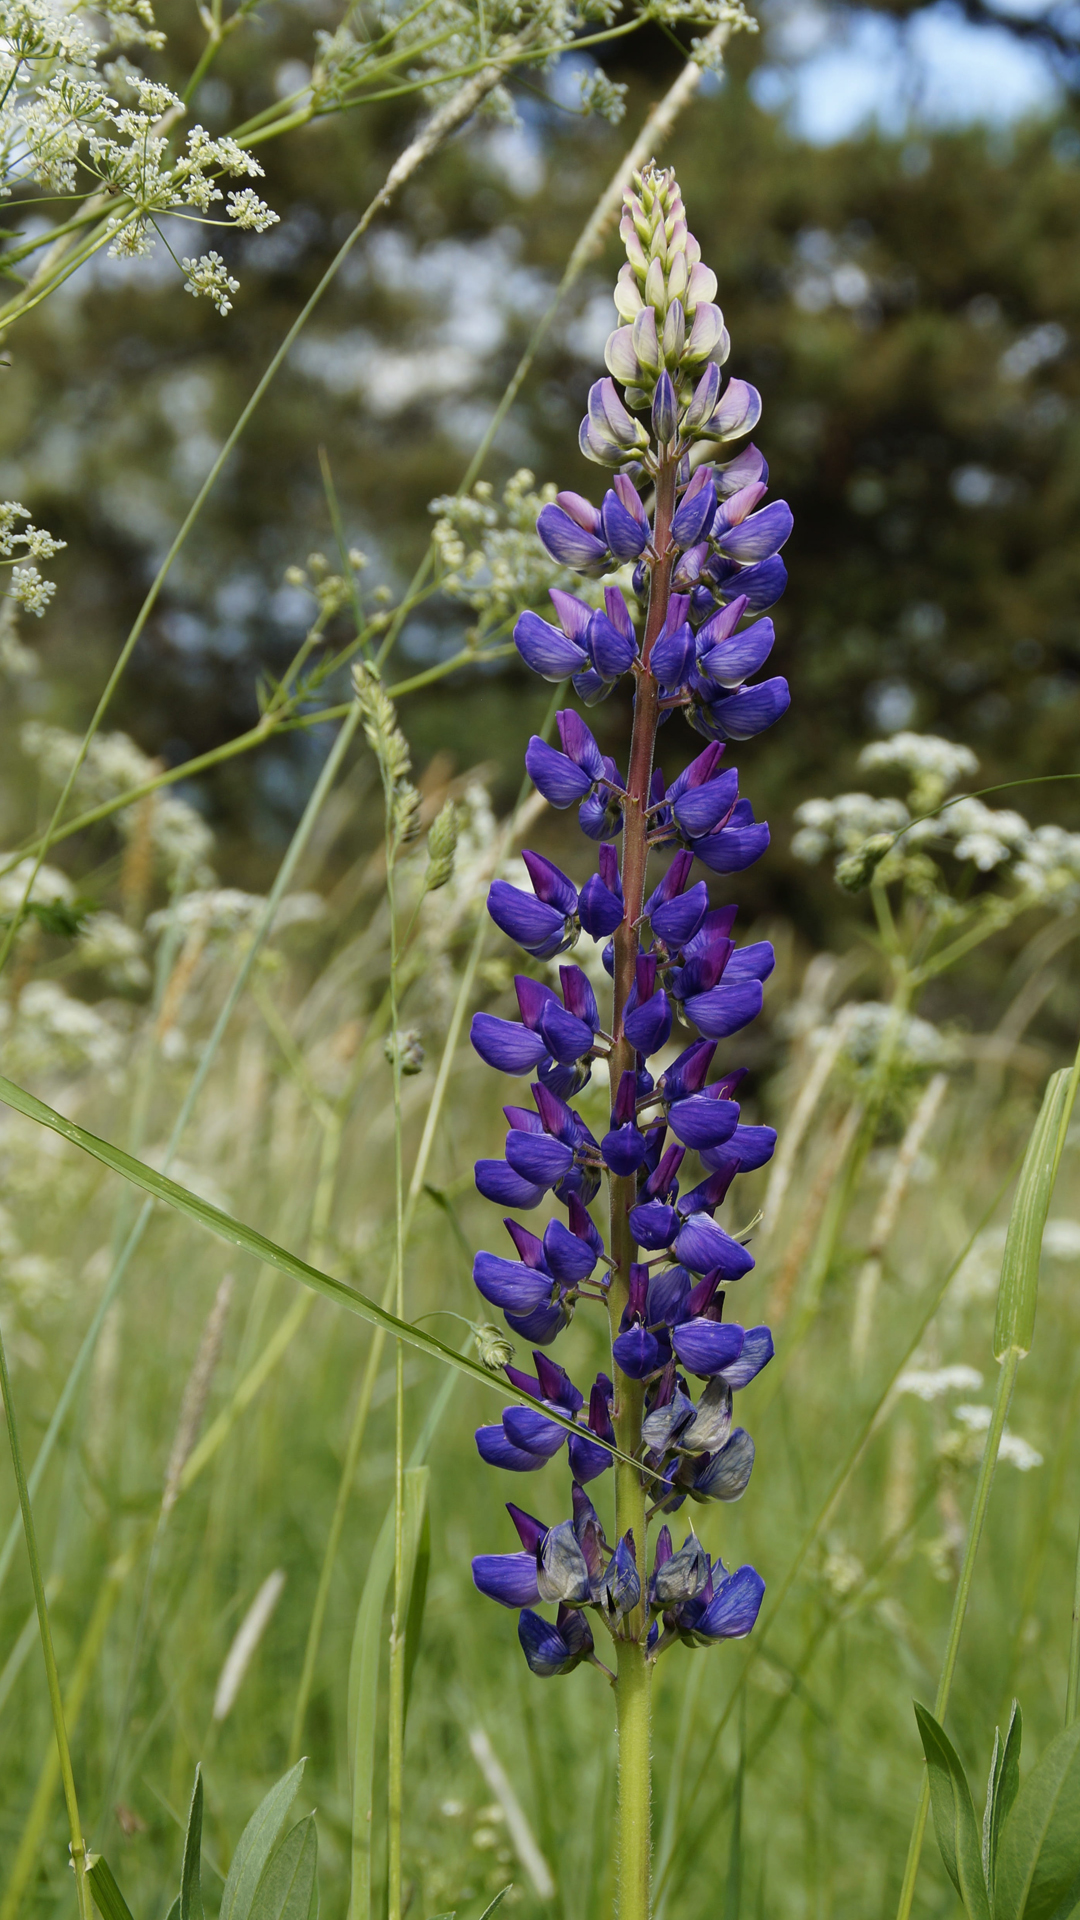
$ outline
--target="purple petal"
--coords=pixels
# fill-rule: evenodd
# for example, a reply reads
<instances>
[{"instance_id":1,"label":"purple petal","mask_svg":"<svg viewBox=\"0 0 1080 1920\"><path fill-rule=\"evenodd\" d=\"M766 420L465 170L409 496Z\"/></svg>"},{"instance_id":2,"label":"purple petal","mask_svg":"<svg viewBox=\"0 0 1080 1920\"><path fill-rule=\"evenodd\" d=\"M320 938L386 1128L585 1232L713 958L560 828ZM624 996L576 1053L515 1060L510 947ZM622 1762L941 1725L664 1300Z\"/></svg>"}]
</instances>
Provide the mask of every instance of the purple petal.
<instances>
[{"instance_id":1,"label":"purple petal","mask_svg":"<svg viewBox=\"0 0 1080 1920\"><path fill-rule=\"evenodd\" d=\"M672 1343L679 1360L692 1373L707 1378L720 1373L729 1378L724 1370L739 1360L744 1346L745 1336L743 1328L733 1323L712 1321L708 1319L690 1319L673 1330Z\"/></svg>"},{"instance_id":2,"label":"purple petal","mask_svg":"<svg viewBox=\"0 0 1080 1920\"><path fill-rule=\"evenodd\" d=\"M775 966L775 952L771 942L763 941L749 944L734 951L725 967L724 980L727 985L752 979L764 982L772 973Z\"/></svg>"},{"instance_id":3,"label":"purple petal","mask_svg":"<svg viewBox=\"0 0 1080 1920\"><path fill-rule=\"evenodd\" d=\"M738 687L764 664L774 644L775 633L772 619L764 618L745 630L711 647L699 656L700 671L721 686Z\"/></svg>"},{"instance_id":4,"label":"purple petal","mask_svg":"<svg viewBox=\"0 0 1080 1920\"><path fill-rule=\"evenodd\" d=\"M626 1176L636 1171L644 1162L648 1150L644 1137L632 1121L608 1132L601 1141L601 1153L604 1161L610 1170L618 1176Z\"/></svg>"},{"instance_id":5,"label":"purple petal","mask_svg":"<svg viewBox=\"0 0 1080 1920\"><path fill-rule=\"evenodd\" d=\"M643 1327L634 1327L619 1335L612 1344L612 1356L622 1372L632 1379L643 1379L656 1371L659 1354L657 1339Z\"/></svg>"},{"instance_id":6,"label":"purple petal","mask_svg":"<svg viewBox=\"0 0 1080 1920\"><path fill-rule=\"evenodd\" d=\"M660 1251L672 1244L681 1224L674 1208L659 1201L652 1201L637 1205L631 1209L628 1217L631 1233L638 1244L650 1251Z\"/></svg>"},{"instance_id":7,"label":"purple petal","mask_svg":"<svg viewBox=\"0 0 1080 1920\"><path fill-rule=\"evenodd\" d=\"M730 1138L738 1124L739 1108L735 1102L727 1099L715 1099L704 1093L697 1093L670 1104L668 1112L668 1122L677 1138L689 1147L706 1148L719 1146Z\"/></svg>"},{"instance_id":8,"label":"purple petal","mask_svg":"<svg viewBox=\"0 0 1080 1920\"><path fill-rule=\"evenodd\" d=\"M530 1210L539 1204L546 1190L546 1185L535 1185L513 1170L504 1159L476 1161L474 1171L475 1183L482 1196L500 1206L509 1206L524 1210Z\"/></svg>"},{"instance_id":9,"label":"purple petal","mask_svg":"<svg viewBox=\"0 0 1080 1920\"><path fill-rule=\"evenodd\" d=\"M715 1150L717 1155L729 1157L737 1162L739 1171L754 1171L769 1162L775 1149L776 1137L775 1129L765 1126L738 1126L725 1147ZM711 1170L727 1162L727 1158L714 1160L703 1153L703 1164Z\"/></svg>"},{"instance_id":10,"label":"purple petal","mask_svg":"<svg viewBox=\"0 0 1080 1920\"><path fill-rule=\"evenodd\" d=\"M684 622L670 633L663 634L654 644L649 659L649 669L661 686L674 688L682 685L694 657L694 636L689 624Z\"/></svg>"},{"instance_id":11,"label":"purple petal","mask_svg":"<svg viewBox=\"0 0 1080 1920\"><path fill-rule=\"evenodd\" d=\"M747 1330L741 1353L736 1361L723 1369L723 1378L734 1391L748 1384L774 1356L774 1345L771 1331L766 1325Z\"/></svg>"},{"instance_id":12,"label":"purple petal","mask_svg":"<svg viewBox=\"0 0 1080 1920\"><path fill-rule=\"evenodd\" d=\"M778 499L722 533L716 543L721 551L741 562L759 562L769 559L779 551L789 537L793 527L793 517L787 502Z\"/></svg>"},{"instance_id":13,"label":"purple petal","mask_svg":"<svg viewBox=\"0 0 1080 1920\"><path fill-rule=\"evenodd\" d=\"M747 1565L740 1568L719 1586L698 1624L698 1631L713 1639L741 1638L749 1634L757 1619L765 1589L765 1583L753 1567Z\"/></svg>"},{"instance_id":14,"label":"purple petal","mask_svg":"<svg viewBox=\"0 0 1080 1920\"><path fill-rule=\"evenodd\" d=\"M546 1459L553 1457L567 1439L566 1429L530 1407L514 1406L505 1409L503 1415L503 1430L514 1447Z\"/></svg>"},{"instance_id":15,"label":"purple petal","mask_svg":"<svg viewBox=\"0 0 1080 1920\"><path fill-rule=\"evenodd\" d=\"M591 658L596 669L606 680L616 679L628 670L637 655L636 641L622 633L605 614L597 611L590 622L588 639Z\"/></svg>"},{"instance_id":16,"label":"purple petal","mask_svg":"<svg viewBox=\"0 0 1080 1920\"><path fill-rule=\"evenodd\" d=\"M623 1031L638 1053L648 1056L662 1048L669 1038L672 1024L672 1014L666 993L662 989L624 1016Z\"/></svg>"},{"instance_id":17,"label":"purple petal","mask_svg":"<svg viewBox=\"0 0 1080 1920\"><path fill-rule=\"evenodd\" d=\"M537 533L546 550L557 563L572 568L592 568L607 559L607 549L604 541L587 532L560 508L553 504L549 504L540 511L537 522Z\"/></svg>"},{"instance_id":18,"label":"purple petal","mask_svg":"<svg viewBox=\"0 0 1080 1920\"><path fill-rule=\"evenodd\" d=\"M722 576L721 596L727 600L737 594L746 598L746 612L753 614L765 613L783 595L787 582L787 572L783 560L776 556L729 577Z\"/></svg>"},{"instance_id":19,"label":"purple petal","mask_svg":"<svg viewBox=\"0 0 1080 1920\"><path fill-rule=\"evenodd\" d=\"M757 390L742 380L732 379L708 423L709 436L723 440L730 439L753 430L761 416L761 400Z\"/></svg>"},{"instance_id":20,"label":"purple petal","mask_svg":"<svg viewBox=\"0 0 1080 1920\"><path fill-rule=\"evenodd\" d=\"M715 516L716 506L715 482L711 469L702 467L697 470L672 520L671 533L674 544L683 549L694 546L703 537Z\"/></svg>"},{"instance_id":21,"label":"purple petal","mask_svg":"<svg viewBox=\"0 0 1080 1920\"><path fill-rule=\"evenodd\" d=\"M605 770L604 759L592 733L582 718L572 709L564 709L557 714L557 723L564 754L594 781L603 777Z\"/></svg>"},{"instance_id":22,"label":"purple petal","mask_svg":"<svg viewBox=\"0 0 1080 1920\"><path fill-rule=\"evenodd\" d=\"M609 491L604 498L601 510L604 537L608 548L615 558L624 562L637 558L647 544L649 533L647 525L642 525L632 513L628 511L614 491Z\"/></svg>"},{"instance_id":23,"label":"purple petal","mask_svg":"<svg viewBox=\"0 0 1080 1920\"><path fill-rule=\"evenodd\" d=\"M649 1285L647 1311L648 1322L652 1325L663 1322L670 1326L677 1326L685 1317L685 1304L691 1289L690 1276L684 1267L677 1265L663 1269L652 1277Z\"/></svg>"},{"instance_id":24,"label":"purple petal","mask_svg":"<svg viewBox=\"0 0 1080 1920\"><path fill-rule=\"evenodd\" d=\"M504 1316L510 1329L532 1345L541 1346L549 1344L564 1327L569 1316L559 1300L538 1307L528 1314L518 1315L504 1310Z\"/></svg>"},{"instance_id":25,"label":"purple petal","mask_svg":"<svg viewBox=\"0 0 1080 1920\"><path fill-rule=\"evenodd\" d=\"M589 775L564 754L551 747L538 736L532 736L525 754L525 768L537 789L555 808L563 808L580 801L590 790L591 780Z\"/></svg>"},{"instance_id":26,"label":"purple petal","mask_svg":"<svg viewBox=\"0 0 1080 1920\"><path fill-rule=\"evenodd\" d=\"M694 842L693 852L710 870L720 873L742 872L763 854L769 844L770 836L767 823L762 822L743 827L732 824Z\"/></svg>"},{"instance_id":27,"label":"purple petal","mask_svg":"<svg viewBox=\"0 0 1080 1920\"><path fill-rule=\"evenodd\" d=\"M751 1475L755 1452L753 1440L744 1429L736 1428L719 1452L706 1457L694 1477L692 1492L696 1498L732 1501L739 1499L745 1491Z\"/></svg>"},{"instance_id":28,"label":"purple petal","mask_svg":"<svg viewBox=\"0 0 1080 1920\"><path fill-rule=\"evenodd\" d=\"M678 1260L693 1272L703 1274L718 1270L723 1281L736 1281L754 1268L755 1262L744 1246L725 1233L707 1214L699 1213L689 1219L676 1239L675 1249Z\"/></svg>"},{"instance_id":29,"label":"purple petal","mask_svg":"<svg viewBox=\"0 0 1080 1920\"><path fill-rule=\"evenodd\" d=\"M508 1440L502 1425L483 1427L477 1430L475 1436L478 1451L484 1463L515 1472L530 1472L539 1470L545 1463L544 1458L516 1447Z\"/></svg>"},{"instance_id":30,"label":"purple petal","mask_svg":"<svg viewBox=\"0 0 1080 1920\"><path fill-rule=\"evenodd\" d=\"M624 905L605 885L598 874L593 874L580 893L578 912L581 925L593 938L602 938L614 933L621 924L624 916Z\"/></svg>"},{"instance_id":31,"label":"purple petal","mask_svg":"<svg viewBox=\"0 0 1080 1920\"><path fill-rule=\"evenodd\" d=\"M555 1002L549 1002L540 1015L539 1031L548 1052L561 1064L570 1065L590 1052L594 1039L593 1030Z\"/></svg>"},{"instance_id":32,"label":"purple petal","mask_svg":"<svg viewBox=\"0 0 1080 1920\"><path fill-rule=\"evenodd\" d=\"M537 1583L535 1553L522 1552L506 1555L483 1555L474 1557L472 1564L472 1577L479 1592L506 1607L517 1609L537 1603L539 1599Z\"/></svg>"},{"instance_id":33,"label":"purple petal","mask_svg":"<svg viewBox=\"0 0 1080 1920\"><path fill-rule=\"evenodd\" d=\"M513 633L514 642L526 665L546 679L558 681L587 667L587 658L581 647L534 612L528 611L519 618Z\"/></svg>"},{"instance_id":34,"label":"purple petal","mask_svg":"<svg viewBox=\"0 0 1080 1920\"><path fill-rule=\"evenodd\" d=\"M569 1464L573 1478L579 1485L583 1485L597 1477L613 1465L613 1458L610 1450L599 1442L584 1435L573 1435L568 1440Z\"/></svg>"},{"instance_id":35,"label":"purple petal","mask_svg":"<svg viewBox=\"0 0 1080 1920\"><path fill-rule=\"evenodd\" d=\"M553 1288L551 1276L530 1267L519 1261L511 1261L481 1250L474 1258L473 1281L484 1298L497 1307L525 1314L539 1306L549 1304Z\"/></svg>"},{"instance_id":36,"label":"purple petal","mask_svg":"<svg viewBox=\"0 0 1080 1920\"><path fill-rule=\"evenodd\" d=\"M470 1030L471 1044L484 1062L499 1071L514 1074L530 1073L544 1057L548 1049L544 1039L521 1024L479 1012L473 1018Z\"/></svg>"},{"instance_id":37,"label":"purple petal","mask_svg":"<svg viewBox=\"0 0 1080 1920\"><path fill-rule=\"evenodd\" d=\"M697 931L708 909L708 891L706 882L701 881L680 896L657 907L650 916L652 930L673 951L683 946Z\"/></svg>"},{"instance_id":38,"label":"purple petal","mask_svg":"<svg viewBox=\"0 0 1080 1920\"><path fill-rule=\"evenodd\" d=\"M500 880L496 880L489 886L487 905L490 916L499 928L529 951L556 950L565 936L566 915L554 907Z\"/></svg>"},{"instance_id":39,"label":"purple petal","mask_svg":"<svg viewBox=\"0 0 1080 1920\"><path fill-rule=\"evenodd\" d=\"M597 1254L595 1247L588 1241L573 1233L558 1220L552 1220L546 1229L543 1242L545 1257L551 1272L561 1284L569 1286L578 1284L589 1276L596 1266Z\"/></svg>"},{"instance_id":40,"label":"purple petal","mask_svg":"<svg viewBox=\"0 0 1080 1920\"><path fill-rule=\"evenodd\" d=\"M572 1149L560 1141L546 1136L514 1131L507 1136L506 1157L511 1168L532 1184L550 1187L570 1173L574 1158Z\"/></svg>"},{"instance_id":41,"label":"purple petal","mask_svg":"<svg viewBox=\"0 0 1080 1920\"><path fill-rule=\"evenodd\" d=\"M749 739L770 726L787 711L790 704L790 692L785 678L776 677L742 689L724 700L710 704L709 713L714 725L726 739Z\"/></svg>"},{"instance_id":42,"label":"purple petal","mask_svg":"<svg viewBox=\"0 0 1080 1920\"><path fill-rule=\"evenodd\" d=\"M683 793L674 801L673 812L676 820L688 839L695 840L712 833L730 813L738 796L738 771L733 767L721 773L706 783Z\"/></svg>"}]
</instances>

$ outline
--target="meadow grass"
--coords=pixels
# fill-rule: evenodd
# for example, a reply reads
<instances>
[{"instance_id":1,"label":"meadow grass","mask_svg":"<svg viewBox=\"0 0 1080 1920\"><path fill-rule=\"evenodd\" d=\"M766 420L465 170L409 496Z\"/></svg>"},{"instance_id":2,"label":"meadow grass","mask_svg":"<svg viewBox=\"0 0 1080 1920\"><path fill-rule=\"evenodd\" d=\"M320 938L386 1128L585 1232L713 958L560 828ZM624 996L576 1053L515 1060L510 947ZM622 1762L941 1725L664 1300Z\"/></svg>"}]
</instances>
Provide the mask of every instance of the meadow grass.
<instances>
[{"instance_id":1,"label":"meadow grass","mask_svg":"<svg viewBox=\"0 0 1080 1920\"><path fill-rule=\"evenodd\" d=\"M779 1359L746 1393L758 1450L753 1501L702 1517L701 1539L730 1566L751 1559L769 1583L760 1627L748 1642L661 1663L656 1693L657 1893L661 1913L724 1912L887 1915L894 1907L922 1768L911 1698L933 1699L981 1438L953 1409L992 1399L994 1297L1009 1194L1051 1059L1017 1043L1003 1059L956 1059L896 1205L869 1322L852 1352L856 1296L898 1147L931 1076L898 1079L841 1220L831 1208L862 1089L842 1049L808 1119L778 1211L774 1189L739 1312L774 1322ZM284 1769L312 1608L370 1344L371 1330L156 1205L34 1502L85 1828L107 1853L136 1915L164 1911L174 1893L194 1763L205 1768L207 1895L257 1798ZM492 1617L471 1588L469 1555L512 1545L501 1499L518 1498L550 1520L544 1474L522 1486L476 1470L472 1428L491 1415L491 1396L465 1379L454 1384L430 1454L431 1574L408 1720L403 1852L411 1912L476 1911L508 1880L521 1912L597 1920L611 1912L612 1717L602 1674L538 1686L523 1668L511 1614ZM378 861L367 858L336 884L349 913L272 939L214 1061L173 1175L377 1299L391 1274L393 1238L392 1074L381 1050L387 927ZM1035 1755L1064 1721L1076 1529L1075 1416L1080 1397L1075 1292L1080 1206L1075 1121L1055 1197L1032 1353L1021 1367L1009 1425L1017 1439L996 1480L949 1712L952 1737L977 1776L1015 1692ZM8 1343L25 1452L31 1460L140 1199L64 1143L12 1115L3 1122ZM394 1361L388 1348L373 1382L303 1728L304 1802L318 1808L324 1910L346 1911L351 1810L347 1683L354 1623L373 1544L394 1497ZM175 956L153 1011L132 1022L122 1063L37 1078L51 1104L155 1163L245 945L236 932ZM21 1544L1 1590L0 1913L68 1911L72 1896L52 1733ZM471 1187L471 1159L498 1149L499 1117L467 1048L457 1050L405 1256L408 1315L475 1314L470 1255L491 1231ZM771 994L772 1049L753 1086L759 1116L791 1115L816 1059L810 1035L836 1022L843 977L787 944ZM402 1085L406 1173L413 1163L477 903L432 897L419 970L403 1005L423 1025L428 1063ZM221 1670L250 1603L278 1570L268 1620L223 1716ZM405 1443L412 1445L444 1381L432 1361L405 1353ZM955 1365L984 1377L931 1400L886 1390L897 1375ZM565 1362L577 1377L604 1363L603 1327L578 1310ZM955 1899L929 1845L918 1886L919 1911L951 1913ZM182 1402L202 1346L202 1377L187 1397L187 1475L174 1452ZM480 967L488 997L505 965L496 935ZM740 1201L749 1221L767 1195L764 1170ZM491 1755L510 1782L518 1811L491 1787ZM463 1329L436 1318L423 1324L452 1343ZM318 848L295 877L317 881ZM175 1501L161 1518L171 1457ZM386 1873L376 1821L374 1879ZM219 1352L205 1348L216 1304ZM856 1457L822 1525L821 1508ZM16 1510L6 1467L4 1516Z\"/></svg>"}]
</instances>

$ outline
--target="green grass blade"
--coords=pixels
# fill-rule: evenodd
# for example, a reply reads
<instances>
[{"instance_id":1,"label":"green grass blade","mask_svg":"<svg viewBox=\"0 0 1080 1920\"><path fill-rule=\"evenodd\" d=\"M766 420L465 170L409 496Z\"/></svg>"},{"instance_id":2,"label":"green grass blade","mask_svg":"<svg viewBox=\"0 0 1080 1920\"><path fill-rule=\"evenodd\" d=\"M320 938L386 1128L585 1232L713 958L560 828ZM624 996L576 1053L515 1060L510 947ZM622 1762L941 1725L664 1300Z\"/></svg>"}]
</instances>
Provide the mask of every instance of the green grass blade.
<instances>
[{"instance_id":1,"label":"green grass blade","mask_svg":"<svg viewBox=\"0 0 1080 1920\"><path fill-rule=\"evenodd\" d=\"M197 1765L186 1831L179 1904L179 1920L203 1920L204 1911L201 1887L201 1854L203 1807L203 1788L201 1768Z\"/></svg>"},{"instance_id":2,"label":"green grass blade","mask_svg":"<svg viewBox=\"0 0 1080 1920\"><path fill-rule=\"evenodd\" d=\"M398 1318L355 1289L317 1269L258 1232L118 1148L76 1125L6 1078L0 1077L0 1101L58 1134L134 1184L261 1263L271 1266L432 1358L454 1368L504 1397L532 1407L571 1432L581 1431L573 1420L526 1394L420 1328ZM636 1464L612 1445L612 1456L632 1466Z\"/></svg>"},{"instance_id":3,"label":"green grass blade","mask_svg":"<svg viewBox=\"0 0 1080 1920\"><path fill-rule=\"evenodd\" d=\"M1073 1076L1065 1069L1051 1076L1026 1154L1008 1227L998 1298L994 1337L994 1354L999 1363L1011 1347L1026 1356L1032 1345L1037 1299L1039 1265L1043 1235L1074 1091Z\"/></svg>"},{"instance_id":4,"label":"green grass blade","mask_svg":"<svg viewBox=\"0 0 1080 1920\"><path fill-rule=\"evenodd\" d=\"M349 1920L369 1920L372 1913L372 1868L374 1823L374 1777L377 1731L379 1670L382 1648L382 1621L394 1558L394 1506L390 1506L373 1549L356 1616L348 1681L349 1747L352 1760L352 1858Z\"/></svg>"},{"instance_id":5,"label":"green grass blade","mask_svg":"<svg viewBox=\"0 0 1080 1920\"><path fill-rule=\"evenodd\" d=\"M481 1915L479 1920L489 1920L511 1889L511 1883L497 1893Z\"/></svg>"},{"instance_id":6,"label":"green grass blade","mask_svg":"<svg viewBox=\"0 0 1080 1920\"><path fill-rule=\"evenodd\" d=\"M302 1760L272 1787L256 1809L242 1835L231 1863L222 1896L219 1920L254 1920L254 1903L265 1868L278 1843L290 1808L297 1792L306 1762Z\"/></svg>"},{"instance_id":7,"label":"green grass blade","mask_svg":"<svg viewBox=\"0 0 1080 1920\"><path fill-rule=\"evenodd\" d=\"M104 1920L134 1920L112 1871L104 1857L99 1855L87 1869L87 1878L94 1903Z\"/></svg>"},{"instance_id":8,"label":"green grass blade","mask_svg":"<svg viewBox=\"0 0 1080 1920\"><path fill-rule=\"evenodd\" d=\"M1018 1702L1014 1699L1004 1742L997 1731L989 1778L983 1826L983 1867L988 1888L993 1890L1000 1835L1019 1791L1019 1766L1022 1737L1022 1717Z\"/></svg>"},{"instance_id":9,"label":"green grass blade","mask_svg":"<svg viewBox=\"0 0 1080 1920\"><path fill-rule=\"evenodd\" d=\"M408 1469L406 1475L406 1550L407 1588L409 1596L406 1624L404 1680L405 1708L407 1713L416 1661L419 1653L431 1560L431 1523L428 1502L428 1468ZM413 1477L423 1474L423 1489L410 1500L410 1484ZM420 1510L417 1515L413 1510L418 1502Z\"/></svg>"}]
</instances>

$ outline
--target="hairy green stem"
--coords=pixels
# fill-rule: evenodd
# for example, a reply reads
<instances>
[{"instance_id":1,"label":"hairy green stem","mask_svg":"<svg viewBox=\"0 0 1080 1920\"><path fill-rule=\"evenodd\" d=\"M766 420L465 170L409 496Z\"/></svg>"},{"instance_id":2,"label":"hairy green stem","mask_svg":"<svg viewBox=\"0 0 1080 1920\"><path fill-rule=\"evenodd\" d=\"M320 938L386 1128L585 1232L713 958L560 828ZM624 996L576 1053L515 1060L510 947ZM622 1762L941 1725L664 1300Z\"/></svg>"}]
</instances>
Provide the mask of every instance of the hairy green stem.
<instances>
[{"instance_id":1,"label":"hairy green stem","mask_svg":"<svg viewBox=\"0 0 1080 1920\"><path fill-rule=\"evenodd\" d=\"M23 1463L3 1337L0 1330L0 1391L3 1399L9 1443L29 1561L57 1750L70 1832L70 1850L75 1879L80 1920L91 1920L92 1907L86 1875L86 1848L83 1836L45 1590L38 1551L31 1503Z\"/></svg>"}]
</instances>

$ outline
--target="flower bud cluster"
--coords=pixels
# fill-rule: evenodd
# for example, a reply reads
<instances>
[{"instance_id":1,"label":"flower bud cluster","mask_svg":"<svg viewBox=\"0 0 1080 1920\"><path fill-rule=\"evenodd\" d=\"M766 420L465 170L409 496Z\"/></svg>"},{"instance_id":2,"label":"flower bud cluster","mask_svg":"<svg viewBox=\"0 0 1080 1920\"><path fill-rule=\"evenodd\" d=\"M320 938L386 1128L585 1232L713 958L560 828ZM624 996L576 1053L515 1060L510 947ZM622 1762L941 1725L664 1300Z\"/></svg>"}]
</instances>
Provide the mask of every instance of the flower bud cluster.
<instances>
[{"instance_id":1,"label":"flower bud cluster","mask_svg":"<svg viewBox=\"0 0 1080 1920\"><path fill-rule=\"evenodd\" d=\"M768 468L752 445L724 465L690 467L689 441L746 434L761 414L758 395L736 380L720 395L728 339L672 174L651 168L636 178L621 226L628 256L615 297L626 324L607 342L610 377L593 386L580 444L592 460L620 468L599 507L569 491L542 505L536 529L553 562L597 579L633 562L635 599L651 607L644 638L628 596L610 584L598 608L559 587L550 590L555 622L527 611L513 632L523 662L593 706L628 674L656 723L680 708L709 743L676 778L621 771L575 708L557 714L557 744L534 736L525 755L531 781L554 808L573 807L598 859L583 887L538 851L523 852L531 892L500 878L489 887L488 910L498 927L539 962L570 952L583 931L599 941L617 992L606 1027L589 976L571 961L559 967L559 990L523 972L514 980L519 1020L476 1013L471 1044L491 1068L528 1079L532 1105L507 1105L504 1157L477 1162L476 1186L487 1199L522 1214L554 1199L562 1209L539 1233L508 1216L509 1252L478 1252L473 1277L481 1297L533 1348L533 1375L506 1364L508 1381L537 1405L514 1404L476 1436L481 1458L503 1472L534 1473L565 1448L573 1482L573 1517L552 1527L510 1505L522 1550L474 1561L477 1588L520 1613L519 1636L530 1669L550 1677L595 1657L590 1608L616 1638L636 1638L650 1658L678 1639L697 1646L751 1631L764 1587L751 1566L730 1574L690 1536L678 1551L662 1525L649 1569L643 1542L627 1532L610 1544L586 1489L627 1445L618 1410L629 1382L643 1411L632 1442L651 1519L693 1502L736 1500L748 1487L754 1443L734 1418L734 1398L773 1357L771 1332L725 1318L726 1295L755 1268L744 1239L715 1218L738 1174L761 1168L776 1146L772 1128L743 1122L737 1094L745 1072L725 1066L710 1080L718 1047L756 1017L775 958L768 942L736 944L734 906L713 904L706 877L743 871L770 842L724 756L727 742L757 735L787 709L785 680L752 681L774 646L771 608L787 581L780 551L792 527L785 502L763 506ZM584 1300L611 1307L611 1365L584 1392L546 1352ZM630 1266L619 1268L589 1212L606 1176L631 1240ZM600 1061L612 1080L609 1127L597 1138L573 1103ZM631 833L638 876L652 851L671 856L658 884L627 897ZM666 508L648 502L636 482L653 476ZM534 1611L543 1601L558 1605L554 1624Z\"/></svg>"}]
</instances>

